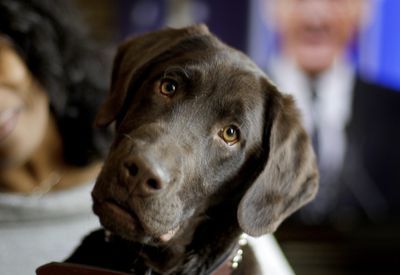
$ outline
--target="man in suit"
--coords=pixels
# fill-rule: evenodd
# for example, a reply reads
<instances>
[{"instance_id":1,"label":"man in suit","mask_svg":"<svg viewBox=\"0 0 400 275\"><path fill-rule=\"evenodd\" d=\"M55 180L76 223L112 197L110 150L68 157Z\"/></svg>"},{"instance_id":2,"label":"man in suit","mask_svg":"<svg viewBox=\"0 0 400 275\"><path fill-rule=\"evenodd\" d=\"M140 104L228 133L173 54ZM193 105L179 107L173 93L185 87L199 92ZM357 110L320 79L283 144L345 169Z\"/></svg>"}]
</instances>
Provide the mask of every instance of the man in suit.
<instances>
[{"instance_id":1,"label":"man in suit","mask_svg":"<svg viewBox=\"0 0 400 275\"><path fill-rule=\"evenodd\" d=\"M318 157L321 176L320 191L315 201L301 212L299 216L302 222L309 224L333 223L340 226L351 227L361 222L376 223L397 218L400 210L400 93L365 80L359 76L346 57L348 45L365 22L370 4L368 0L303 0L268 0L269 17L279 35L281 46L280 54L273 59L269 67L270 75L284 91L293 94L303 114L304 123L313 139L314 147Z\"/></svg>"},{"instance_id":2,"label":"man in suit","mask_svg":"<svg viewBox=\"0 0 400 275\"><path fill-rule=\"evenodd\" d=\"M400 227L400 93L364 79L359 75L346 57L347 47L365 21L372 3L368 0L264 0L268 13L266 19L279 35L280 53L269 63L268 72L271 77L284 91L293 95L302 112L305 125L312 139L320 170L320 190L315 200L282 225L280 229L275 235L297 274L395 274L399 271L397 254L400 241L398 234Z\"/></svg>"}]
</instances>

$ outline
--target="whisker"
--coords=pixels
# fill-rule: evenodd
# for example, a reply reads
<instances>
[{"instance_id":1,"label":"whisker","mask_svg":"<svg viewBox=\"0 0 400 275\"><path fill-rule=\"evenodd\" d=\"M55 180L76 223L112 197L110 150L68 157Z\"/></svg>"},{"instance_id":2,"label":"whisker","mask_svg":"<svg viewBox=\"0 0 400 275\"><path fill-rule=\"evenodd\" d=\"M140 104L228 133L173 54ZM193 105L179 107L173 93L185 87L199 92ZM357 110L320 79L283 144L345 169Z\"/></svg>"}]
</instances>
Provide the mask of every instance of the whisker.
<instances>
[{"instance_id":1,"label":"whisker","mask_svg":"<svg viewBox=\"0 0 400 275\"><path fill-rule=\"evenodd\" d=\"M132 141L134 141L134 139L129 135L125 133L124 132L123 136L131 140Z\"/></svg>"}]
</instances>

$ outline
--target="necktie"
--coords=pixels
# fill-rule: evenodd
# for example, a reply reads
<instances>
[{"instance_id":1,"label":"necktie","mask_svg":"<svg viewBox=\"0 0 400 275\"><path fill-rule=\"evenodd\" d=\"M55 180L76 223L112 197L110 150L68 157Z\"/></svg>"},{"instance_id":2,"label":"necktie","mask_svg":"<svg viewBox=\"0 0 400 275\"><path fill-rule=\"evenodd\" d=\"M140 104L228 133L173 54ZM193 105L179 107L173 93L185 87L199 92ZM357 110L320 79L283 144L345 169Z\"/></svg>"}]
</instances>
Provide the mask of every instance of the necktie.
<instances>
[{"instance_id":1,"label":"necktie","mask_svg":"<svg viewBox=\"0 0 400 275\"><path fill-rule=\"evenodd\" d=\"M318 123L319 121L318 113L317 98L317 87L316 79L314 78L310 78L309 81L309 86L311 102L312 125L312 130L311 134L312 144L316 155L319 162L320 154L320 148Z\"/></svg>"}]
</instances>

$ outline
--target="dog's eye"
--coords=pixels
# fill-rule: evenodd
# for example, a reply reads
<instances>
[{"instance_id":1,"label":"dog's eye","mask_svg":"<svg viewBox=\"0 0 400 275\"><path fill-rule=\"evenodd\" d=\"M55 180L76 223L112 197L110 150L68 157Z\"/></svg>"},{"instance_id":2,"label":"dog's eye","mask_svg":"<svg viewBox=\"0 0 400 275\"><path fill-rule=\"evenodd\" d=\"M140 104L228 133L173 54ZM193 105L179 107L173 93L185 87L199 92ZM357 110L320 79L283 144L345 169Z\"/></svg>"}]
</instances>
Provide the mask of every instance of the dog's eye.
<instances>
[{"instance_id":1,"label":"dog's eye","mask_svg":"<svg viewBox=\"0 0 400 275\"><path fill-rule=\"evenodd\" d=\"M219 131L219 136L229 145L233 145L239 141L240 137L240 133L239 129L235 126L234 125L230 125L225 127Z\"/></svg>"},{"instance_id":2,"label":"dog's eye","mask_svg":"<svg viewBox=\"0 0 400 275\"><path fill-rule=\"evenodd\" d=\"M174 95L177 89L177 84L174 80L168 79L163 79L160 84L159 89L159 90L163 95L170 96Z\"/></svg>"}]
</instances>

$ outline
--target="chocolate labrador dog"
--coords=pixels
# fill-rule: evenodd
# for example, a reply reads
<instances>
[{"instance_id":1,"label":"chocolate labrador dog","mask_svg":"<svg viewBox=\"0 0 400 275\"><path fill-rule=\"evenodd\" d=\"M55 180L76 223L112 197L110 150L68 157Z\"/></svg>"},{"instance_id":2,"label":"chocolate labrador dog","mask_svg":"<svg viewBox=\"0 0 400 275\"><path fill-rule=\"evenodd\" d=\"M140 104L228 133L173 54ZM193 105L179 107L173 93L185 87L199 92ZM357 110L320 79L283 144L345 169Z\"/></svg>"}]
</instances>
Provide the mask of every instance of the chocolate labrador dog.
<instances>
[{"instance_id":1,"label":"chocolate labrador dog","mask_svg":"<svg viewBox=\"0 0 400 275\"><path fill-rule=\"evenodd\" d=\"M298 112L291 98L279 92L262 71L244 54L225 45L209 32L203 24L182 29L167 29L142 35L121 44L114 63L111 92L97 115L97 125L106 126L115 121L116 137L93 190L94 209L106 231L98 231L87 237L69 261L105 267L135 274L210 274L227 259L235 247L241 232L256 236L273 232L286 217L313 198L317 190L318 176L314 154L307 135L300 122ZM253 274L244 270L241 274Z\"/></svg>"}]
</instances>

